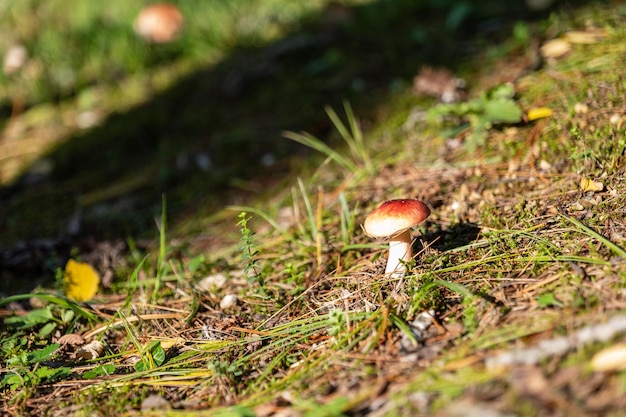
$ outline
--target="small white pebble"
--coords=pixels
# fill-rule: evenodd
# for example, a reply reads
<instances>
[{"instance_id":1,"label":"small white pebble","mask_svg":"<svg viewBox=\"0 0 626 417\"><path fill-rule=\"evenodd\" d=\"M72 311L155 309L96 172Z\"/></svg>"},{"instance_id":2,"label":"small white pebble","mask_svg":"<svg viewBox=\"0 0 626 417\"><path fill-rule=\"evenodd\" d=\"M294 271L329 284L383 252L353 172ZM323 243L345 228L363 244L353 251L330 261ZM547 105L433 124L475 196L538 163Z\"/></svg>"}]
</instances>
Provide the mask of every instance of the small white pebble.
<instances>
[{"instance_id":1,"label":"small white pebble","mask_svg":"<svg viewBox=\"0 0 626 417\"><path fill-rule=\"evenodd\" d=\"M545 172L550 171L552 168L552 164L551 164L547 161L542 159L542 160L539 161L538 166L539 170Z\"/></svg>"},{"instance_id":2,"label":"small white pebble","mask_svg":"<svg viewBox=\"0 0 626 417\"><path fill-rule=\"evenodd\" d=\"M197 283L198 288L203 291L207 292L213 289L219 289L224 287L227 281L226 276L222 273L217 273L208 276L204 278Z\"/></svg>"},{"instance_id":3,"label":"small white pebble","mask_svg":"<svg viewBox=\"0 0 626 417\"><path fill-rule=\"evenodd\" d=\"M622 123L622 119L621 115L617 114L612 114L609 120L611 124L615 125L619 128L620 127Z\"/></svg>"},{"instance_id":4,"label":"small white pebble","mask_svg":"<svg viewBox=\"0 0 626 417\"><path fill-rule=\"evenodd\" d=\"M220 302L220 308L224 310L224 309L228 309L234 307L237 303L238 299L237 295L233 294L229 294L224 296Z\"/></svg>"},{"instance_id":5,"label":"small white pebble","mask_svg":"<svg viewBox=\"0 0 626 417\"><path fill-rule=\"evenodd\" d=\"M141 405L141 411L160 410L170 410L172 407L170 403L162 396L156 394L152 394L145 398Z\"/></svg>"},{"instance_id":6,"label":"small white pebble","mask_svg":"<svg viewBox=\"0 0 626 417\"><path fill-rule=\"evenodd\" d=\"M584 114L588 113L589 109L587 105L582 103L576 103L574 107L574 112L577 114Z\"/></svg>"}]
</instances>

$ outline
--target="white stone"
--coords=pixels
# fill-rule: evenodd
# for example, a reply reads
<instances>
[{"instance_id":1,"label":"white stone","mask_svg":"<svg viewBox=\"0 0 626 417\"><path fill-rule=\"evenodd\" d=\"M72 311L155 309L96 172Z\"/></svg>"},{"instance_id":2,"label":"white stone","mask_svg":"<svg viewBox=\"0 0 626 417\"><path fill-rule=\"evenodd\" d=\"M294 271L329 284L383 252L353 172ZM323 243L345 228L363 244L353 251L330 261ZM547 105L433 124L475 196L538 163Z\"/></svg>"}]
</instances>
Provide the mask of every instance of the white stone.
<instances>
[{"instance_id":1,"label":"white stone","mask_svg":"<svg viewBox=\"0 0 626 417\"><path fill-rule=\"evenodd\" d=\"M224 296L220 302L220 308L224 310L227 309L234 307L237 303L238 299L237 295L233 294L229 294Z\"/></svg>"}]
</instances>

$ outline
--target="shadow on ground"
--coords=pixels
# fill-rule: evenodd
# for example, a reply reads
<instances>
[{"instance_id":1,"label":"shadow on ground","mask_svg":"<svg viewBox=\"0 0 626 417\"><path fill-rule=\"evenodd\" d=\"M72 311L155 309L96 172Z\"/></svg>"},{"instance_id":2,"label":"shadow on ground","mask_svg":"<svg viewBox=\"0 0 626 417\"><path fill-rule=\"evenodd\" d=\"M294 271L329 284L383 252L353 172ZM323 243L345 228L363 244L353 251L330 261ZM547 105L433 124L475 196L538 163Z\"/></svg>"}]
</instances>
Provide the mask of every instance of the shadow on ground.
<instances>
[{"instance_id":1,"label":"shadow on ground","mask_svg":"<svg viewBox=\"0 0 626 417\"><path fill-rule=\"evenodd\" d=\"M476 240L480 232L481 228L475 224L469 223L458 223L448 229L439 231L428 235L424 237L424 240L431 242L428 246L441 252L444 252L465 246Z\"/></svg>"},{"instance_id":2,"label":"shadow on ground","mask_svg":"<svg viewBox=\"0 0 626 417\"><path fill-rule=\"evenodd\" d=\"M155 218L161 211L161 194L167 195L169 220L174 223L199 211L208 216L227 204L248 202L286 177L293 177L312 152L281 137L281 130L302 130L332 142L332 127L323 109L328 104L339 110L343 100L350 100L360 118L374 117L377 108L388 100L394 88L407 88L420 65L446 66L454 70L480 51L481 45L496 41L499 35L509 36L512 23L535 16L519 0L506 2L383 0L352 8L332 5L316 16L308 16L299 27L280 40L258 49L234 49L218 66L199 70L144 104L123 113L110 115L101 125L64 141L46 156L52 162L53 172L43 179L26 176L0 190L1 281L19 276L53 276L51 271L62 262L79 239L87 236L98 239L156 236Z\"/></svg>"}]
</instances>

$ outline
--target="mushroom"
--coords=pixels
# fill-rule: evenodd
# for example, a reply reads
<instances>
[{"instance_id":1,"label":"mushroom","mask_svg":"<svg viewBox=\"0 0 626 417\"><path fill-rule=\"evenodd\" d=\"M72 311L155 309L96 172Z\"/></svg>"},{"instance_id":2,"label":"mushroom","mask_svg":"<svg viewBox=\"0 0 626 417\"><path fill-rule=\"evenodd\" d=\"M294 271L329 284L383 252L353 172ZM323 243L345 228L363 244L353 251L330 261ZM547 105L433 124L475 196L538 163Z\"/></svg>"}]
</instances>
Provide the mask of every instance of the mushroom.
<instances>
[{"instance_id":1,"label":"mushroom","mask_svg":"<svg viewBox=\"0 0 626 417\"><path fill-rule=\"evenodd\" d=\"M157 3L148 6L142 9L133 24L133 28L136 33L146 41L156 43L168 43L176 39L179 35L182 29L184 23L184 19L183 15L176 5L169 3Z\"/></svg>"},{"instance_id":2,"label":"mushroom","mask_svg":"<svg viewBox=\"0 0 626 417\"><path fill-rule=\"evenodd\" d=\"M371 212L365 220L363 227L364 231L368 236L377 238L390 237L388 262L385 270L385 274L391 274L392 277L400 277L404 275L406 268L404 263L409 261L412 257L411 240L411 235L410 228L421 222L429 216L431 210L423 203L414 199L397 199L384 202L376 209Z\"/></svg>"}]
</instances>

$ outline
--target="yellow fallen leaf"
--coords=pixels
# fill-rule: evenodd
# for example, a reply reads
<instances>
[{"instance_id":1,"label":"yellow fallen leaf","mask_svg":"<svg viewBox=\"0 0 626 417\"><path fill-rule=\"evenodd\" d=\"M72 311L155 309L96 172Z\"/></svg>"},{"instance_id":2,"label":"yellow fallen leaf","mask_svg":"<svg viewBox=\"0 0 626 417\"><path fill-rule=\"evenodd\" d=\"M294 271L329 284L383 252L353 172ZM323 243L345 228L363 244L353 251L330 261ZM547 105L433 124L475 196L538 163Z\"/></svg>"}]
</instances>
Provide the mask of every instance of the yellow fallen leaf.
<instances>
[{"instance_id":1,"label":"yellow fallen leaf","mask_svg":"<svg viewBox=\"0 0 626 417\"><path fill-rule=\"evenodd\" d=\"M65 291L66 296L71 299L78 302L83 302L91 300L97 292L100 279L98 273L88 264L69 259L66 265L64 277Z\"/></svg>"},{"instance_id":2,"label":"yellow fallen leaf","mask_svg":"<svg viewBox=\"0 0 626 417\"><path fill-rule=\"evenodd\" d=\"M604 187L603 183L591 179L586 177L583 177L580 182L580 187L583 192L590 192L601 191L605 188Z\"/></svg>"},{"instance_id":3,"label":"yellow fallen leaf","mask_svg":"<svg viewBox=\"0 0 626 417\"><path fill-rule=\"evenodd\" d=\"M528 121L531 121L552 116L553 112L550 108L544 107L537 107L539 108L534 108L529 110L527 113L527 117Z\"/></svg>"},{"instance_id":4,"label":"yellow fallen leaf","mask_svg":"<svg viewBox=\"0 0 626 417\"><path fill-rule=\"evenodd\" d=\"M164 350L166 350L174 346L177 346L184 345L186 341L186 339L178 337L175 338L167 339L160 340L161 346Z\"/></svg>"}]
</instances>

